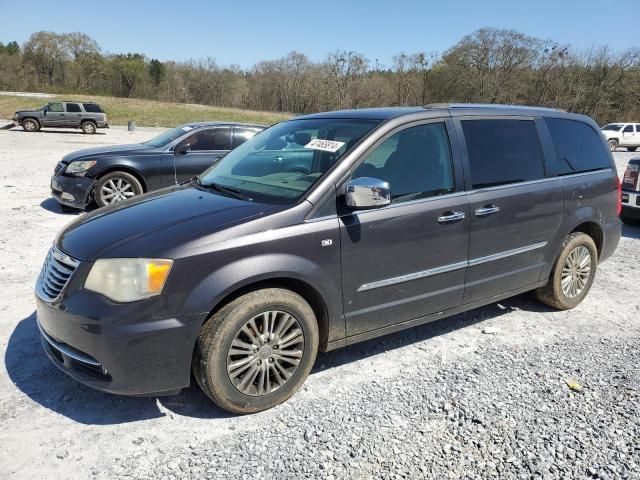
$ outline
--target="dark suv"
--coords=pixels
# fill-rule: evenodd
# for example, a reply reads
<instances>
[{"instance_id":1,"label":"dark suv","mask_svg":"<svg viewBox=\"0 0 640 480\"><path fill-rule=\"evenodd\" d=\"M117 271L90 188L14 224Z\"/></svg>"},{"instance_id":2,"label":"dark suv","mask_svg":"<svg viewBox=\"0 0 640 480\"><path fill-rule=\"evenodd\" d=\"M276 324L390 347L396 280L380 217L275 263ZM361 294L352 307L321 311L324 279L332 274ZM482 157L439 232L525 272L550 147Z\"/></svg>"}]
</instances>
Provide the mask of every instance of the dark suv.
<instances>
[{"instance_id":1,"label":"dark suv","mask_svg":"<svg viewBox=\"0 0 640 480\"><path fill-rule=\"evenodd\" d=\"M91 102L79 102L68 101L64 102L55 102L49 103L36 110L16 111L12 120L21 125L26 132L35 132L44 127L65 128L81 129L83 133L90 134L95 133L97 128L108 128L109 126L106 114L99 104Z\"/></svg>"},{"instance_id":2,"label":"dark suv","mask_svg":"<svg viewBox=\"0 0 640 480\"><path fill-rule=\"evenodd\" d=\"M191 373L206 394L222 408L241 413L261 411L286 400L301 386L311 369L318 350L330 350L461 312L533 289L541 301L557 309L572 309L585 298L594 280L597 265L614 253L620 237L620 186L611 154L596 124L587 117L548 109L471 105L436 105L427 107L352 110L309 115L282 122L254 136L193 181L110 206L78 218L59 234L47 257L36 286L38 323L48 357L65 372L87 385L110 392L135 395L171 393L190 385Z\"/></svg>"}]
</instances>

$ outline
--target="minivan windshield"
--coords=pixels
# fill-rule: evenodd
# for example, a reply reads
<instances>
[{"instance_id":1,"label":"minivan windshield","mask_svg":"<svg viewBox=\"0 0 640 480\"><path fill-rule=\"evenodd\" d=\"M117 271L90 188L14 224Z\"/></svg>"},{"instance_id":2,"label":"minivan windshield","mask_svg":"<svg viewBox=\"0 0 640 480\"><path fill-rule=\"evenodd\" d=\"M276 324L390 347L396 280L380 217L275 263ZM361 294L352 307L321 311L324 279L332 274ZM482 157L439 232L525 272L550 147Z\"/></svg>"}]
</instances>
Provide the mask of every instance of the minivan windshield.
<instances>
[{"instance_id":1,"label":"minivan windshield","mask_svg":"<svg viewBox=\"0 0 640 480\"><path fill-rule=\"evenodd\" d=\"M156 148L165 146L172 141L177 138L194 129L188 125L183 125L167 131L162 133L161 134L146 141L142 143Z\"/></svg>"},{"instance_id":2,"label":"minivan windshield","mask_svg":"<svg viewBox=\"0 0 640 480\"><path fill-rule=\"evenodd\" d=\"M623 125L621 124L617 124L613 123L615 124L610 124L604 125L601 129L601 130L612 131L617 131L621 129Z\"/></svg>"},{"instance_id":3,"label":"minivan windshield","mask_svg":"<svg viewBox=\"0 0 640 480\"><path fill-rule=\"evenodd\" d=\"M280 204L294 203L299 199L347 152L361 139L379 124L380 120L316 118L318 119L295 119L277 124L258 134L228 154L224 158L204 172L199 179L199 184L204 188L209 187L219 191L233 191L245 198L265 203Z\"/></svg>"}]
</instances>

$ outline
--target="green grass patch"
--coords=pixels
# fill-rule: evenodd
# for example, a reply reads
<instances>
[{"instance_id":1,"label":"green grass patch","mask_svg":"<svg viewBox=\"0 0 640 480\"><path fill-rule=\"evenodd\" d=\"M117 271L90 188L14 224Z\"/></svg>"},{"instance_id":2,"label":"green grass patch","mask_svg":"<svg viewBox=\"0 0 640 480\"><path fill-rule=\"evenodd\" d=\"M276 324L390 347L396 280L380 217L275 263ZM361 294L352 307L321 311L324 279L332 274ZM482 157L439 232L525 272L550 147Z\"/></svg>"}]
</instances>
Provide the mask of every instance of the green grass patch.
<instances>
[{"instance_id":1,"label":"green grass patch","mask_svg":"<svg viewBox=\"0 0 640 480\"><path fill-rule=\"evenodd\" d=\"M283 113L255 111L203 105L171 103L137 99L82 95L59 95L54 98L47 99L31 97L7 96L0 95L0 118L11 119L16 110L38 108L47 103L54 100L93 101L99 103L107 113L110 124L115 125L126 125L128 121L133 120L139 126L164 127L171 127L185 123L196 121L233 121L269 125L290 118L290 114Z\"/></svg>"}]
</instances>

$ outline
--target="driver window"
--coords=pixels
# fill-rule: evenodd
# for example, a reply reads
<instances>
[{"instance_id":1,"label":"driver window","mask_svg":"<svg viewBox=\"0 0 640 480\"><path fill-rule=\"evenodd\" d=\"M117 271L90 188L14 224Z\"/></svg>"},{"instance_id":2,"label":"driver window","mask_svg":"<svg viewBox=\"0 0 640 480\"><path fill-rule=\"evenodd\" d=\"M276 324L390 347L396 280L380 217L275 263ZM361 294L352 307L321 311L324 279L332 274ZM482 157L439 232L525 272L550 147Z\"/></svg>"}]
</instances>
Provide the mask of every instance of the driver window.
<instances>
[{"instance_id":1,"label":"driver window","mask_svg":"<svg viewBox=\"0 0 640 480\"><path fill-rule=\"evenodd\" d=\"M48 111L53 112L64 112L62 103L53 103L49 105L48 110Z\"/></svg>"},{"instance_id":2,"label":"driver window","mask_svg":"<svg viewBox=\"0 0 640 480\"><path fill-rule=\"evenodd\" d=\"M182 143L190 143L190 151L211 151L230 150L230 128L217 128L215 129L207 129L196 132L181 142Z\"/></svg>"},{"instance_id":3,"label":"driver window","mask_svg":"<svg viewBox=\"0 0 640 480\"><path fill-rule=\"evenodd\" d=\"M393 135L376 148L354 171L351 178L370 177L389 182L391 191L392 203L397 203L449 193L454 191L451 153L444 123L433 123L409 128Z\"/></svg>"}]
</instances>

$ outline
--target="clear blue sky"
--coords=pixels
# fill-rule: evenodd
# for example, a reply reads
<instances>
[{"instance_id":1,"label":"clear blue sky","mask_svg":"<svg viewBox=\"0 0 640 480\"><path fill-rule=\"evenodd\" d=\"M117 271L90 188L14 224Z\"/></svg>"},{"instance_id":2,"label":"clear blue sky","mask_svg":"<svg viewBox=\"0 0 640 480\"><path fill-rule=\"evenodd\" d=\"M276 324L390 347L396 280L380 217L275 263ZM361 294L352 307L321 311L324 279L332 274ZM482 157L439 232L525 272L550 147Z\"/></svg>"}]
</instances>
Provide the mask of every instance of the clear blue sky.
<instances>
[{"instance_id":1,"label":"clear blue sky","mask_svg":"<svg viewBox=\"0 0 640 480\"><path fill-rule=\"evenodd\" d=\"M94 38L105 51L110 53L137 52L163 60L181 60L211 56L220 64L237 64L245 68L260 60L279 58L293 49L304 53L314 60L322 60L327 53L340 49L353 50L364 54L371 60L379 59L382 64L389 65L394 54L399 52L434 51L442 52L467 34L483 26L515 29L531 35L582 48L606 44L616 50L640 45L640 14L636 3L609 8L607 2L587 0L486 1L371 0L367 1L247 0L130 1L108 0L90 2L39 0L22 1L0 0L0 42L17 40L21 45L32 32L40 30L63 32L81 31ZM611 10L621 13L615 17Z\"/></svg>"}]
</instances>

